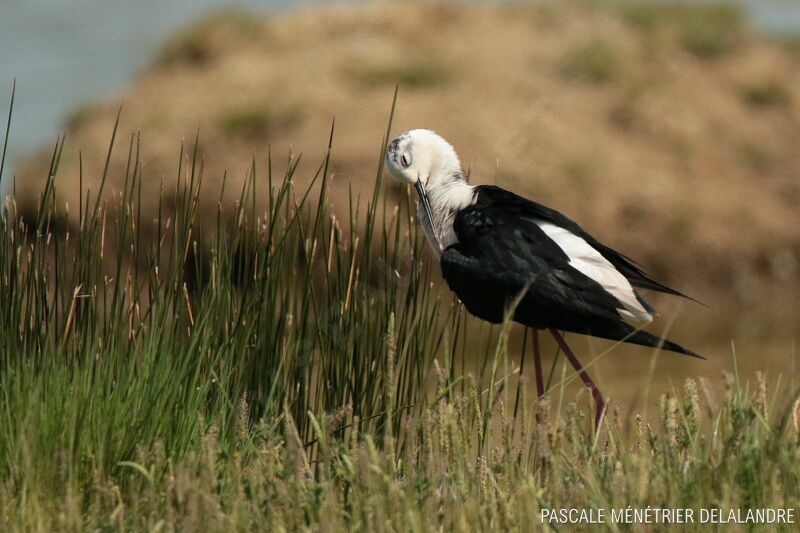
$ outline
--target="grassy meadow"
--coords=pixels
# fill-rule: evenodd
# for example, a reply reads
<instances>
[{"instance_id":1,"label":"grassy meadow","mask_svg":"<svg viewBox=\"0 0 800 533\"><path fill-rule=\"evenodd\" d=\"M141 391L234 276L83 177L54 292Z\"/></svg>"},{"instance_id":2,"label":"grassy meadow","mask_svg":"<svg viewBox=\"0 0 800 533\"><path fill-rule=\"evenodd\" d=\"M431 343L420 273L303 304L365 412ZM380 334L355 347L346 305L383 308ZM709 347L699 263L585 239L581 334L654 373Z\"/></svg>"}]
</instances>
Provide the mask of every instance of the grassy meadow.
<instances>
[{"instance_id":1,"label":"grassy meadow","mask_svg":"<svg viewBox=\"0 0 800 533\"><path fill-rule=\"evenodd\" d=\"M343 3L268 15L232 9L207 13L198 22L174 34L122 92L77 108L65 124L66 144L52 201L76 211L86 190L98 191L105 174L105 192L125 189L128 150L106 151L121 100L125 102L119 132L142 132L141 218L148 221L159 218L157 198L163 195L162 213L175 208L173 183L182 138L205 164L197 208L205 225L223 203L222 220L229 223L256 161L255 213L265 211L268 146L274 156L273 173L285 173L288 153L304 153L293 175L295 188L305 191L325 154L332 116L336 117L335 157L330 161L326 197L346 236L350 234L351 198L362 198L358 222L363 232L367 201L373 194L379 140L386 128L386 111L396 84L400 89L392 134L420 126L434 129L453 144L473 184L497 184L564 212L605 242L642 263L653 277L705 303L708 308L654 295L652 304L665 315L653 327L708 357L705 363L667 356L659 358L652 390L655 397L700 374L717 384L721 370L731 370L733 341L743 374L793 375L792 356L800 319L800 224L795 223L800 202L800 56L790 42L764 36L752 28L745 14L730 2L603 1L458 3L415 1ZM628 412L640 399L640 377L649 373L648 354L620 348L594 366L594 377ZM49 168L49 147L15 162L17 209L27 219L35 217ZM391 179L382 185L375 217L382 219L384 202L391 210L407 201L405 188ZM575 348L593 358L610 346L575 338ZM523 336L513 327L511 342L515 354ZM198 239L202 258L207 256L208 240ZM148 245L152 233L144 232L140 243ZM436 267L432 269L432 281L441 281ZM199 145L191 145L199 129Z\"/></svg>"},{"instance_id":2,"label":"grassy meadow","mask_svg":"<svg viewBox=\"0 0 800 533\"><path fill-rule=\"evenodd\" d=\"M198 199L204 190L205 162L197 153L198 139L176 153L174 177L162 180L158 197L142 195L144 168L139 134L123 141L115 124L103 172L88 188L89 178L79 172L80 200L76 206L58 202L63 138L53 149L46 185L33 208L19 214L13 194L4 202L0 231L0 529L35 531L252 531L530 530L540 528L542 509L688 508L792 508L800 497L800 402L787 380L724 374L721 396L706 379L691 379L660 399L658 410L625 416L613 406L595 433L587 394L565 386L576 379L558 358L550 371L551 392L539 402L530 392L530 372L509 335L510 327L469 328L463 309L432 278L435 264L424 254L407 191L398 208L385 202L382 159L389 134L374 141L375 179L371 197L350 194L348 221L333 215L326 198L336 151L333 127L326 153L310 176L296 177L300 156L289 156L284 173L275 173L272 155L263 166L254 160L236 202L218 201L216 213L200 212ZM121 151L127 162L119 176L109 161ZM605 529L631 529L633 525L607 523ZM655 354L644 386L654 380ZM225 198L226 178L216 194Z\"/></svg>"}]
</instances>

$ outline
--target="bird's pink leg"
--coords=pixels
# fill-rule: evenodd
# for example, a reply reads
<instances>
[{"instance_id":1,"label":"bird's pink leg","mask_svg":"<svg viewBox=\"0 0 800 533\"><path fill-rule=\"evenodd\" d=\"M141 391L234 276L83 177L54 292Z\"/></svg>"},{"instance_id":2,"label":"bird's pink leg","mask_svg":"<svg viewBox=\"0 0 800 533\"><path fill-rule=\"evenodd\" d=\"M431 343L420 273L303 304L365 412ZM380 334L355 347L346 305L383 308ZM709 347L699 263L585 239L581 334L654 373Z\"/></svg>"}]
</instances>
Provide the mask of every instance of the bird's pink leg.
<instances>
[{"instance_id":1,"label":"bird's pink leg","mask_svg":"<svg viewBox=\"0 0 800 533\"><path fill-rule=\"evenodd\" d=\"M545 393L541 361L540 336L539 328L532 328L532 340L534 360L534 365L537 393L537 399L541 399ZM541 423L541 416L538 408L535 417L537 423Z\"/></svg>"},{"instance_id":2,"label":"bird's pink leg","mask_svg":"<svg viewBox=\"0 0 800 533\"><path fill-rule=\"evenodd\" d=\"M537 398L541 398L545 394L541 360L540 337L538 328L532 328L532 339L534 362L537 393Z\"/></svg>"},{"instance_id":3,"label":"bird's pink leg","mask_svg":"<svg viewBox=\"0 0 800 533\"><path fill-rule=\"evenodd\" d=\"M602 394L599 389L582 366L577 358L571 350L562 335L556 329L549 329L552 335L561 348L567 358L571 364L579 374L586 387L590 389L595 401L596 405L595 428L598 429L605 409L605 401Z\"/></svg>"}]
</instances>

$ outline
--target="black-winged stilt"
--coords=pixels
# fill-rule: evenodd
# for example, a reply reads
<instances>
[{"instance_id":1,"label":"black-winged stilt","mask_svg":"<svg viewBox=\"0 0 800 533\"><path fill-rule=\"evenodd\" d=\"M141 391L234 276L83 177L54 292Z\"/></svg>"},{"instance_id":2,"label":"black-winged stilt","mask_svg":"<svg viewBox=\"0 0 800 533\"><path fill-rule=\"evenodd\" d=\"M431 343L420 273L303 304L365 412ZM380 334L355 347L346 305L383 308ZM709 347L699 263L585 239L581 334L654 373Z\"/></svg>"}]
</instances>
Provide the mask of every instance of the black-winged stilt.
<instances>
[{"instance_id":1,"label":"black-winged stilt","mask_svg":"<svg viewBox=\"0 0 800 533\"><path fill-rule=\"evenodd\" d=\"M415 186L420 198L418 218L429 243L439 257L443 277L471 314L493 323L501 323L511 303L516 301L512 320L532 328L534 333L534 360L538 396L544 393L538 330L548 329L595 399L596 407L595 425L600 423L605 406L605 399L558 331L566 331L667 350L696 357L700 355L675 343L635 328L629 322L646 323L652 321L655 311L634 288L650 289L678 296L684 295L651 279L632 260L604 245L563 214L496 186L470 186L453 146L431 130L416 129L405 132L391 142L387 150L387 166L396 179Z\"/></svg>"}]
</instances>

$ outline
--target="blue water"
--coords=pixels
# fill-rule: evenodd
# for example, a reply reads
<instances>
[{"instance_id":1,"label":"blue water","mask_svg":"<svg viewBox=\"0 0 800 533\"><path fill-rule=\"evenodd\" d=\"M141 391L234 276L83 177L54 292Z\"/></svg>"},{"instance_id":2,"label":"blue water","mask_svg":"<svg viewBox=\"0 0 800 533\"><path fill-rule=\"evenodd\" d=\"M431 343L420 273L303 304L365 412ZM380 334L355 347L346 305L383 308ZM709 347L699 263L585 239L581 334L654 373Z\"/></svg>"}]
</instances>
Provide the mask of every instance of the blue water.
<instances>
[{"instance_id":1,"label":"blue water","mask_svg":"<svg viewBox=\"0 0 800 533\"><path fill-rule=\"evenodd\" d=\"M4 123L12 79L17 78L17 93L9 154L11 160L44 144L53 143L70 112L99 97L108 98L120 93L149 62L162 43L171 33L201 16L209 9L235 5L262 11L276 11L293 7L301 3L286 0L0 0L0 119ZM738 0L750 14L758 27L769 32L800 33L800 0Z\"/></svg>"},{"instance_id":2,"label":"blue water","mask_svg":"<svg viewBox=\"0 0 800 533\"><path fill-rule=\"evenodd\" d=\"M69 113L99 97L112 97L123 90L151 60L164 41L177 29L200 17L210 9L228 6L240 6L255 10L274 11L296 4L285 0L0 0L0 118L4 128L12 81L16 78L16 96L9 150L10 161L42 145L54 142Z\"/></svg>"}]
</instances>

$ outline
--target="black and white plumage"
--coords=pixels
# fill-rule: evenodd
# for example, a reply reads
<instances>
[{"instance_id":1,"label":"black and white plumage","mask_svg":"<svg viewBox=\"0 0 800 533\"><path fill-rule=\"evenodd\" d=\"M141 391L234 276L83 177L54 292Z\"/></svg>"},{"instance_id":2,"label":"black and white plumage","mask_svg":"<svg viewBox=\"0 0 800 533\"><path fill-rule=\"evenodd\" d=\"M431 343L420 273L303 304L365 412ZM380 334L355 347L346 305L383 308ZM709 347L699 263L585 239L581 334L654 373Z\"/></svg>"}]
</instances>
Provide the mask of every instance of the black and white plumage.
<instances>
[{"instance_id":1,"label":"black and white plumage","mask_svg":"<svg viewBox=\"0 0 800 533\"><path fill-rule=\"evenodd\" d=\"M629 324L651 322L656 312L635 289L649 289L679 296L684 295L651 279L632 260L604 245L563 214L498 187L469 185L453 147L431 130L418 129L405 132L389 144L387 152L388 167L395 177L416 187L421 199L418 216L428 241L439 258L444 279L470 312L480 318L495 323L501 323L511 303L519 297L513 316L515 321L533 328L567 331L652 347L662 347L667 350L693 356L697 354L673 342L658 338ZM579 369L588 385L591 380Z\"/></svg>"}]
</instances>

